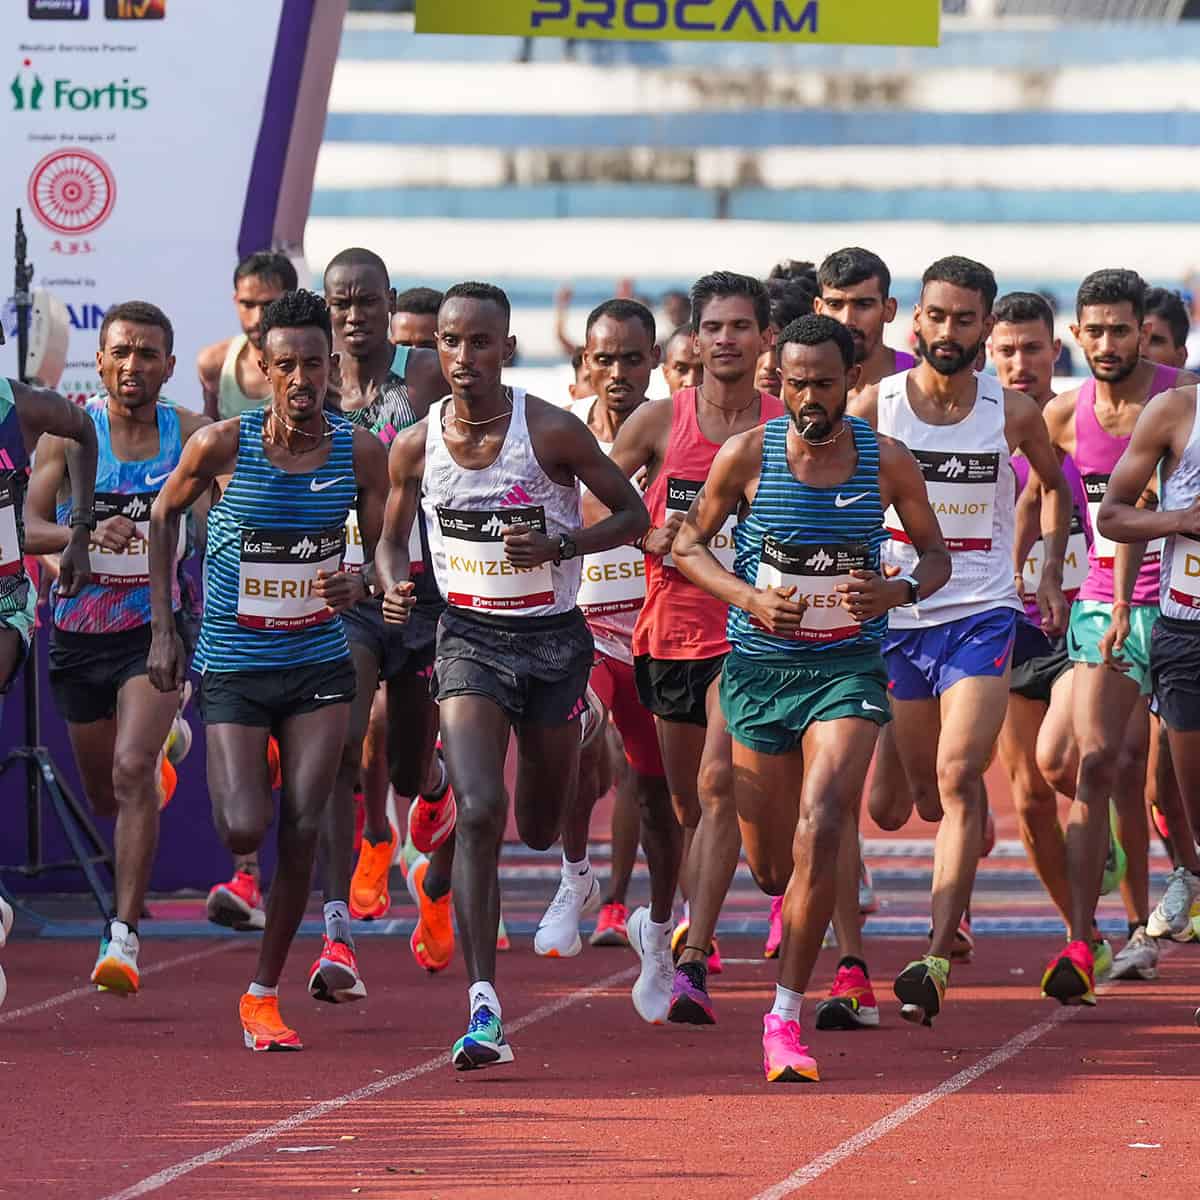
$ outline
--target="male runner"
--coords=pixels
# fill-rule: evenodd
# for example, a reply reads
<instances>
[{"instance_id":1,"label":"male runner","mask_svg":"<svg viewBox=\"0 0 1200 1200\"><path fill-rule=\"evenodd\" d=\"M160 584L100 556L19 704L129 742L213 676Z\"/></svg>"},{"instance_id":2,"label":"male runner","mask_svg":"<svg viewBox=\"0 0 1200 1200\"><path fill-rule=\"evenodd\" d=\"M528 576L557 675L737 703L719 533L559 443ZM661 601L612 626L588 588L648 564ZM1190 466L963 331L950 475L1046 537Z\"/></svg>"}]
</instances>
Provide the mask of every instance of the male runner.
<instances>
[{"instance_id":1,"label":"male runner","mask_svg":"<svg viewBox=\"0 0 1200 1200\"><path fill-rule=\"evenodd\" d=\"M1187 799L1170 813L1171 844L1176 861L1165 894L1150 917L1147 932L1152 936L1191 937L1193 916L1200 915L1200 864L1195 835L1200 791L1200 673L1197 655L1200 607L1200 413L1195 385L1166 391L1150 401L1137 421L1129 445L1112 471L1097 522L1103 537L1137 544L1128 548L1140 557L1151 539L1166 538L1161 567L1160 614L1151 632L1150 664L1157 710L1166 729L1180 793ZM1130 633L1129 604L1114 604L1114 651L1119 655ZM1158 511L1138 505L1141 497L1157 473L1163 501Z\"/></svg>"},{"instance_id":2,"label":"male runner","mask_svg":"<svg viewBox=\"0 0 1200 1200\"><path fill-rule=\"evenodd\" d=\"M360 584L341 569L348 510L355 504L365 548L374 549L386 496L386 453L377 438L324 411L333 359L329 311L321 298L303 290L287 293L262 313L262 368L272 384L272 403L206 429L191 441L152 508L150 562L153 633L149 662L151 682L163 692L179 687L186 664L170 615L172 555L182 513L197 500L220 490L208 516L207 592L196 665L201 674L200 709L207 728L208 780L217 831L234 854L256 853L275 817L265 757L269 735L279 744L282 781L277 841L278 854L255 978L238 1005L245 1045L255 1051L300 1049L300 1037L279 1016L278 980L308 899L318 836L343 751L355 680L340 614L360 593ZM322 958L321 975L330 992L353 988L358 976Z\"/></svg>"},{"instance_id":3,"label":"male runner","mask_svg":"<svg viewBox=\"0 0 1200 1200\"><path fill-rule=\"evenodd\" d=\"M55 705L64 719L86 793L98 814L115 817L115 910L106 923L91 981L116 994L138 992L138 928L158 842L159 814L174 788L174 769L162 756L181 699L177 690L169 705L147 679L147 655L151 640L148 544L150 509L163 483L178 463L184 445L209 419L160 401L160 392L174 370L172 324L160 308L135 300L110 307L102 323L96 361L104 393L89 400L84 408L97 433L98 459L95 475L95 528L91 535L91 582L71 596L59 592L53 601L49 675ZM27 526L37 553L59 553L75 537L68 458L63 440L51 437L39 446L27 501ZM177 576L168 598L172 614L180 610L180 590ZM171 556L172 571L184 548L182 537Z\"/></svg>"},{"instance_id":4,"label":"male runner","mask_svg":"<svg viewBox=\"0 0 1200 1200\"><path fill-rule=\"evenodd\" d=\"M1147 287L1145 299L1145 323L1147 327L1143 356L1153 362L1178 368L1186 367L1188 353L1187 345L1191 324L1187 308L1178 292L1160 287Z\"/></svg>"},{"instance_id":5,"label":"male runner","mask_svg":"<svg viewBox=\"0 0 1200 1200\"><path fill-rule=\"evenodd\" d=\"M671 395L689 388L698 388L703 380L703 364L695 348L695 337L690 323L676 328L663 344L662 357L662 371Z\"/></svg>"},{"instance_id":6,"label":"male runner","mask_svg":"<svg viewBox=\"0 0 1200 1200\"><path fill-rule=\"evenodd\" d=\"M1036 402L972 368L994 324L995 277L985 265L955 255L935 262L925 271L913 322L922 358L917 366L864 390L852 406L880 432L896 438L912 450L920 464L954 569L949 583L926 602L891 614L884 652L891 681L896 744L910 796L871 793L872 816L885 828L899 827L914 802L925 819L940 820L934 855L931 940L928 954L908 965L894 983L903 1018L930 1024L942 1006L955 934L969 901L984 838L986 807L981 779L1000 731L1008 699L1010 661L1020 603L1014 581L1014 476L1008 462L1014 449L1022 451L1047 488L1048 502L1043 528L1047 554L1038 598L1047 632L1060 632L1067 619L1060 576L1072 500ZM884 561L907 572L914 563L914 550L889 512Z\"/></svg>"},{"instance_id":7,"label":"male runner","mask_svg":"<svg viewBox=\"0 0 1200 1200\"><path fill-rule=\"evenodd\" d=\"M1065 1003L1095 1004L1095 959L1091 944L1093 918L1100 892L1109 840L1109 799L1117 807L1119 836L1127 856L1126 901L1132 904L1129 953L1136 956L1142 978L1153 977L1158 953L1144 930L1149 918L1148 875L1148 833L1140 771L1136 786L1118 787L1117 764L1132 716L1143 719L1137 708L1150 693L1150 631L1158 615L1160 543L1152 546L1127 594L1114 591L1114 544L1096 530L1097 514L1111 475L1148 400L1176 384L1195 380L1143 359L1145 284L1135 271L1106 269L1089 275L1079 287L1073 332L1094 378L1051 401L1044 414L1057 450L1072 457L1084 481L1092 533L1088 573L1071 612L1067 646L1073 663L1072 714L1078 753L1077 782L1065 834L1070 901L1068 946L1047 967L1042 981L1043 993ZM1113 624L1115 598L1122 608L1132 600L1131 633L1123 643L1128 673L1106 668L1103 643Z\"/></svg>"},{"instance_id":8,"label":"male runner","mask_svg":"<svg viewBox=\"0 0 1200 1200\"><path fill-rule=\"evenodd\" d=\"M915 604L941 587L950 576L950 563L918 464L902 445L876 435L864 420L846 416L848 390L856 383L855 342L844 326L829 317L809 315L783 329L778 347L787 415L729 439L721 450L674 543L673 554L684 574L729 605L729 644L721 681L721 703L733 740L734 791L747 861L764 892L784 895L784 929L774 1007L764 1019L763 1064L769 1082L817 1081L818 1067L801 1037L801 1003L832 912L842 831L857 807L879 728L890 719L886 671L880 651L888 609ZM881 573L880 548L888 539L883 513L891 506L919 557L909 576L888 579ZM724 568L708 545L727 520L738 513L735 571Z\"/></svg>"},{"instance_id":9,"label":"male runner","mask_svg":"<svg viewBox=\"0 0 1200 1200\"><path fill-rule=\"evenodd\" d=\"M771 344L760 356L757 366L755 384L759 391L766 392L777 397L781 394L781 378L775 341L782 330L794 320L813 311L814 294L805 281L774 279L765 283L770 301L770 324L772 336Z\"/></svg>"},{"instance_id":10,"label":"male runner","mask_svg":"<svg viewBox=\"0 0 1200 1200\"><path fill-rule=\"evenodd\" d=\"M264 307L287 291L295 289L298 282L295 267L287 256L279 252L261 251L249 255L238 264L234 274L234 300L242 330L240 335L206 347L199 354L197 364L204 400L204 414L214 421L234 416L249 408L260 406L270 398L271 388L260 368L261 346L260 322Z\"/></svg>"},{"instance_id":11,"label":"male runner","mask_svg":"<svg viewBox=\"0 0 1200 1200\"><path fill-rule=\"evenodd\" d=\"M442 293L434 289L425 287L415 287L397 294L390 320L390 341L397 346L436 350L437 313L442 299Z\"/></svg>"},{"instance_id":12,"label":"male runner","mask_svg":"<svg viewBox=\"0 0 1200 1200\"><path fill-rule=\"evenodd\" d=\"M721 445L729 438L783 413L780 400L754 388L757 361L770 341L769 299L763 283L744 275L717 271L698 280L692 290L694 342L705 369L701 386L642 406L624 425L613 447L612 460L630 478L645 469L649 482L645 500L654 524L643 543L646 557L647 599L634 629L632 645L637 686L642 702L657 718L659 740L676 816L684 830L683 878L690 911L674 937L678 957L669 1020L709 1024L715 1020L707 988L707 962L720 909L736 867L740 843L733 800L730 740L719 706L718 681L728 646L725 632L726 606L682 575L670 555L673 540ZM733 566L732 517L713 542L727 566Z\"/></svg>"},{"instance_id":13,"label":"male runner","mask_svg":"<svg viewBox=\"0 0 1200 1200\"><path fill-rule=\"evenodd\" d=\"M662 1023L667 1017L673 973L670 945L672 908L681 852L681 832L670 802L653 715L641 702L636 687L631 643L634 626L645 599L645 558L639 546L627 545L584 559L578 603L591 629L597 652L590 685L610 713L622 743L625 769L620 773L613 819L613 878L598 917L592 945L624 941L637 952L643 966L632 992L635 1009L649 1023ZM594 309L587 322L585 351L597 397L577 403L573 409L608 454L627 419L643 405L659 355L653 314L636 300L612 299ZM626 922L625 893L636 855L640 831L651 879L650 908L638 908ZM585 840L593 797L580 790L574 817ZM584 498L584 523L590 525L608 513L588 494Z\"/></svg>"},{"instance_id":14,"label":"male runner","mask_svg":"<svg viewBox=\"0 0 1200 1200\"><path fill-rule=\"evenodd\" d=\"M410 571L409 536L419 505L424 514L435 576L449 606L440 621L433 687L439 706L444 752L459 811L452 888L469 980L470 1025L452 1051L455 1067L468 1069L512 1061L494 983L499 902L498 859L509 805L502 772L511 732L518 743L517 824L525 843L543 850L555 841L578 784L581 715L593 656L592 638L576 605L581 557L632 542L648 524L641 500L577 417L501 383L501 370L515 349L508 296L492 285L466 282L448 290L438 320L439 356L452 394L425 419L397 437L390 454L391 483L385 527L375 559L387 620L406 622L416 603ZM564 927L578 916L600 896L585 850L579 859L564 854L563 884L555 904ZM587 529L580 528L580 482L613 514Z\"/></svg>"}]
</instances>

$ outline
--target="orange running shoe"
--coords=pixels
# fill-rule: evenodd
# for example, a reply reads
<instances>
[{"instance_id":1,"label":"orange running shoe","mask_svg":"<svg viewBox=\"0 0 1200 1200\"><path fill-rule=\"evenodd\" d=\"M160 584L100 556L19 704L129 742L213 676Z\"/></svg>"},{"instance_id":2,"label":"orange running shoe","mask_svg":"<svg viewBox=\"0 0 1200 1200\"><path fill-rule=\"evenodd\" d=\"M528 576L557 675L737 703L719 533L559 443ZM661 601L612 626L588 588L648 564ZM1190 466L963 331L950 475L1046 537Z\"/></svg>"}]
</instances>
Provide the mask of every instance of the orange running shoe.
<instances>
[{"instance_id":1,"label":"orange running shoe","mask_svg":"<svg viewBox=\"0 0 1200 1200\"><path fill-rule=\"evenodd\" d=\"M389 822L389 837L387 841L374 844L364 836L350 888L349 903L350 916L356 919L374 919L383 917L389 910L391 901L388 885L388 877L398 841L398 831Z\"/></svg>"},{"instance_id":2,"label":"orange running shoe","mask_svg":"<svg viewBox=\"0 0 1200 1200\"><path fill-rule=\"evenodd\" d=\"M254 1052L271 1051L298 1051L303 1048L298 1034L284 1024L280 1015L277 996L258 997L246 992L241 998L239 1004L239 1014L243 1029L245 1046Z\"/></svg>"},{"instance_id":3,"label":"orange running shoe","mask_svg":"<svg viewBox=\"0 0 1200 1200\"><path fill-rule=\"evenodd\" d=\"M267 747L267 760L271 782L272 791L280 790L282 783L280 749L275 736L269 736Z\"/></svg>"},{"instance_id":4,"label":"orange running shoe","mask_svg":"<svg viewBox=\"0 0 1200 1200\"><path fill-rule=\"evenodd\" d=\"M418 921L410 938L410 948L418 964L431 973L439 972L448 966L453 955L454 941L450 891L437 900L430 899L423 888L430 861L422 856L415 861L407 875L408 890L419 911Z\"/></svg>"},{"instance_id":5,"label":"orange running shoe","mask_svg":"<svg viewBox=\"0 0 1200 1200\"><path fill-rule=\"evenodd\" d=\"M158 791L160 812L168 806L175 793L177 785L177 773L175 767L165 753L161 757L159 768Z\"/></svg>"},{"instance_id":6,"label":"orange running shoe","mask_svg":"<svg viewBox=\"0 0 1200 1200\"><path fill-rule=\"evenodd\" d=\"M498 921L497 944L497 952L508 952L512 950L511 941L506 928L502 912L501 913Z\"/></svg>"}]
</instances>

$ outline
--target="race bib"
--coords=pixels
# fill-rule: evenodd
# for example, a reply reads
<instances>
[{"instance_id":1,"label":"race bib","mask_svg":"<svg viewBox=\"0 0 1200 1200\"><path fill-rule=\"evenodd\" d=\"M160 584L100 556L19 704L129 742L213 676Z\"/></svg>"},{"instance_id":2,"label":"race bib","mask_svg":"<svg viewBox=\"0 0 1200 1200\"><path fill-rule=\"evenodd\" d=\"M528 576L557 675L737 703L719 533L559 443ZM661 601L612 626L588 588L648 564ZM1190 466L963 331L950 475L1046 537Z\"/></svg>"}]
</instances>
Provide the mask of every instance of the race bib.
<instances>
[{"instance_id":1,"label":"race bib","mask_svg":"<svg viewBox=\"0 0 1200 1200\"><path fill-rule=\"evenodd\" d=\"M24 570L20 540L16 516L17 492L12 474L0 476L0 578L21 574Z\"/></svg>"},{"instance_id":2,"label":"race bib","mask_svg":"<svg viewBox=\"0 0 1200 1200\"><path fill-rule=\"evenodd\" d=\"M1083 476L1083 481L1093 536L1092 549L1098 565L1111 569L1114 564L1116 543L1101 534L1098 525L1098 513L1107 490L1110 476L1106 474L1092 474ZM1160 562L1165 540L1159 538L1148 543L1142 564Z\"/></svg>"},{"instance_id":3,"label":"race bib","mask_svg":"<svg viewBox=\"0 0 1200 1200\"><path fill-rule=\"evenodd\" d=\"M1200 540L1183 534L1175 534L1174 538L1168 594L1170 599L1182 606L1200 610Z\"/></svg>"},{"instance_id":4,"label":"race bib","mask_svg":"<svg viewBox=\"0 0 1200 1200\"><path fill-rule=\"evenodd\" d=\"M645 598L645 555L633 546L626 545L586 556L582 561L581 582L577 602L586 617L599 617L617 614L640 612Z\"/></svg>"},{"instance_id":5,"label":"race bib","mask_svg":"<svg viewBox=\"0 0 1200 1200\"><path fill-rule=\"evenodd\" d=\"M115 516L123 516L134 524L135 532L123 550L112 550L92 544L89 549L92 582L104 586L146 586L149 582L149 516L158 492L129 493L97 493L95 497L95 512L97 524ZM181 515L176 553L177 561L186 552L186 524Z\"/></svg>"},{"instance_id":6,"label":"race bib","mask_svg":"<svg viewBox=\"0 0 1200 1200\"><path fill-rule=\"evenodd\" d=\"M237 622L243 627L260 630L291 631L308 628L331 620L335 614L314 591L318 570L332 575L340 570L345 547L345 528L334 527L320 532L307 531L243 530L241 541Z\"/></svg>"},{"instance_id":7,"label":"race bib","mask_svg":"<svg viewBox=\"0 0 1200 1200\"><path fill-rule=\"evenodd\" d=\"M999 464L999 453L936 452L916 449L912 451L922 471L929 499L948 551L991 550ZM889 506L885 518L885 527L894 540L911 544L894 507Z\"/></svg>"},{"instance_id":8,"label":"race bib","mask_svg":"<svg viewBox=\"0 0 1200 1200\"><path fill-rule=\"evenodd\" d=\"M1073 509L1069 535L1063 562L1063 591L1068 600L1073 600L1084 582L1088 569L1086 536L1081 516L1078 510ZM1045 558L1044 541L1039 538L1030 551L1025 560L1022 573L1026 595L1032 597L1040 585Z\"/></svg>"},{"instance_id":9,"label":"race bib","mask_svg":"<svg viewBox=\"0 0 1200 1200\"><path fill-rule=\"evenodd\" d=\"M447 602L453 606L478 610L511 612L554 604L554 590L550 564L546 563L533 568L517 568L505 558L502 533L505 528L525 527L546 533L545 511L540 505L489 510L457 510L439 507L437 511L447 562Z\"/></svg>"},{"instance_id":10,"label":"race bib","mask_svg":"<svg viewBox=\"0 0 1200 1200\"><path fill-rule=\"evenodd\" d=\"M686 514L704 482L669 477L667 483L666 512L668 517L673 513ZM708 548L726 570L732 572L734 568L735 550L733 533L737 523L736 517L732 514L708 543ZM674 568L673 558L669 554L663 557L663 565Z\"/></svg>"},{"instance_id":11,"label":"race bib","mask_svg":"<svg viewBox=\"0 0 1200 1200\"><path fill-rule=\"evenodd\" d=\"M842 598L835 588L851 581L850 571L871 569L870 547L860 543L783 543L767 535L764 540L755 586L760 589L780 587L796 587L795 600L808 602L800 630L790 636L794 641L831 642L855 636L861 631L861 625L841 603ZM751 623L762 629L761 623L751 618Z\"/></svg>"},{"instance_id":12,"label":"race bib","mask_svg":"<svg viewBox=\"0 0 1200 1200\"><path fill-rule=\"evenodd\" d=\"M361 574L365 563L365 554L361 530L359 524L356 504L349 509L345 529L346 548L342 566L347 573ZM409 538L410 575L416 575L424 570L423 550L421 543L418 514L414 519Z\"/></svg>"}]
</instances>

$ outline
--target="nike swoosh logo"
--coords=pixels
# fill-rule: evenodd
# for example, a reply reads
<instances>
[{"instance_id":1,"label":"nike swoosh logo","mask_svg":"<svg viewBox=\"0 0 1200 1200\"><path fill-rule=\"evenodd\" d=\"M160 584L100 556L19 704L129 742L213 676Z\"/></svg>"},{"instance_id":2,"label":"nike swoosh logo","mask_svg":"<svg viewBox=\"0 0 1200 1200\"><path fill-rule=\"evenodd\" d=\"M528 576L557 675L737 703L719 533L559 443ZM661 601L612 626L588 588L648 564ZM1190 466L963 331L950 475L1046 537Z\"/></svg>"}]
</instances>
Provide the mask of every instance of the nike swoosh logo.
<instances>
[{"instance_id":1,"label":"nike swoosh logo","mask_svg":"<svg viewBox=\"0 0 1200 1200\"><path fill-rule=\"evenodd\" d=\"M835 507L841 509L849 506L867 497L868 493L864 493L848 498L844 498L839 492L834 499Z\"/></svg>"},{"instance_id":2,"label":"nike swoosh logo","mask_svg":"<svg viewBox=\"0 0 1200 1200\"><path fill-rule=\"evenodd\" d=\"M866 711L881 712L886 711L882 708L871 704L862 700L861 705L862 709Z\"/></svg>"},{"instance_id":3,"label":"nike swoosh logo","mask_svg":"<svg viewBox=\"0 0 1200 1200\"><path fill-rule=\"evenodd\" d=\"M330 695L314 695L313 699L317 701L332 701L341 700L346 698L346 694L334 694Z\"/></svg>"},{"instance_id":4,"label":"nike swoosh logo","mask_svg":"<svg viewBox=\"0 0 1200 1200\"><path fill-rule=\"evenodd\" d=\"M147 487L152 487L168 478L172 471L168 471L164 473L156 476L147 475L145 481Z\"/></svg>"},{"instance_id":5,"label":"nike swoosh logo","mask_svg":"<svg viewBox=\"0 0 1200 1200\"><path fill-rule=\"evenodd\" d=\"M315 480L310 481L310 490L315 493L322 492L342 481L347 477L338 477L324 482L319 482Z\"/></svg>"}]
</instances>

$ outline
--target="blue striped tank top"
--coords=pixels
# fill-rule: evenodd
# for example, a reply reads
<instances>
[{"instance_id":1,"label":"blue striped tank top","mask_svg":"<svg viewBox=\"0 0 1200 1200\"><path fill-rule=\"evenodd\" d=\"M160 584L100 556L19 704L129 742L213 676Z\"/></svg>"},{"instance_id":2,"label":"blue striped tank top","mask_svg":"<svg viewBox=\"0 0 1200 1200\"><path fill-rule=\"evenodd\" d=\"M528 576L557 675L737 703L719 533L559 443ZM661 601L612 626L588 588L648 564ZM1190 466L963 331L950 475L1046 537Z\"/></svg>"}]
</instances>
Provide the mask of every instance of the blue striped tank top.
<instances>
[{"instance_id":1,"label":"blue striped tank top","mask_svg":"<svg viewBox=\"0 0 1200 1200\"><path fill-rule=\"evenodd\" d=\"M340 569L347 515L356 495L351 424L337 415L326 414L334 433L327 463L311 472L292 474L275 467L265 456L262 437L266 408L247 411L241 415L236 469L225 492L209 514L203 622L194 665L198 671L225 672L282 669L344 658L350 653L341 620L310 592L318 569L333 573Z\"/></svg>"},{"instance_id":2,"label":"blue striped tank top","mask_svg":"<svg viewBox=\"0 0 1200 1200\"><path fill-rule=\"evenodd\" d=\"M735 575L757 587L794 586L810 603L799 635L787 638L772 635L755 623L745 611L731 607L726 634L733 649L747 657L779 659L830 651L861 651L879 646L888 627L886 614L859 625L840 604L835 588L855 569L880 570L880 548L887 539L879 487L879 445L873 430L864 420L847 416L859 459L852 477L831 488L814 487L797 481L787 461L788 416L765 423L760 481L749 514L735 529Z\"/></svg>"},{"instance_id":3,"label":"blue striped tank top","mask_svg":"<svg viewBox=\"0 0 1200 1200\"><path fill-rule=\"evenodd\" d=\"M156 404L158 452L149 459L128 461L116 458L113 448L107 396L89 398L84 408L96 427L98 455L95 489L95 512L98 523L118 515L126 517L135 524L136 533L122 552L109 551L93 545L90 551L91 581L73 598L60 598L55 591L53 622L56 628L73 633L96 634L126 631L149 625L151 619L148 546L150 510L162 486L178 464L183 446L178 412L166 402ZM69 501L56 504L56 519L61 525L69 522L71 506ZM172 606L177 610L180 603L178 577L173 584Z\"/></svg>"}]
</instances>

